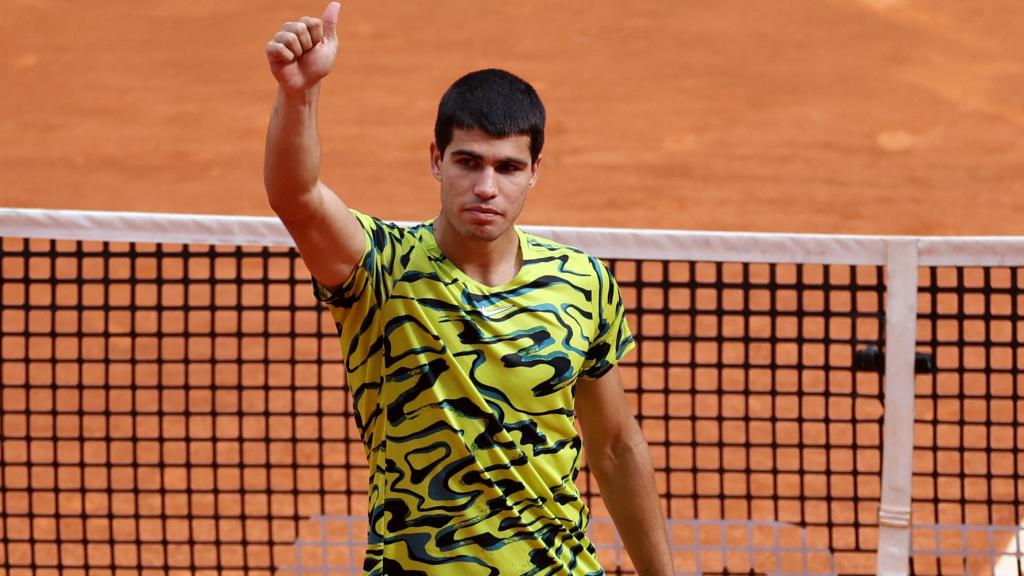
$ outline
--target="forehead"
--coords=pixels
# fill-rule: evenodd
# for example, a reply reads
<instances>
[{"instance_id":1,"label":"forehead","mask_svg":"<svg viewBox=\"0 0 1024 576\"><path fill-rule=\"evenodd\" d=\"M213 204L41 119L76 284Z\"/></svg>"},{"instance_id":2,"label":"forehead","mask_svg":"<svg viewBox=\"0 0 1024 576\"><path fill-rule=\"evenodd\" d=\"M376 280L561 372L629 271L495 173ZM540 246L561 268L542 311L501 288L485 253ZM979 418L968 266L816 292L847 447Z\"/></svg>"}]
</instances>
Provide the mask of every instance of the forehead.
<instances>
[{"instance_id":1,"label":"forehead","mask_svg":"<svg viewBox=\"0 0 1024 576\"><path fill-rule=\"evenodd\" d=\"M446 150L446 155L463 152L468 152L486 158L515 158L526 162L530 162L530 137L526 135L515 135L504 137L494 137L478 129L469 130L455 129L450 142Z\"/></svg>"}]
</instances>

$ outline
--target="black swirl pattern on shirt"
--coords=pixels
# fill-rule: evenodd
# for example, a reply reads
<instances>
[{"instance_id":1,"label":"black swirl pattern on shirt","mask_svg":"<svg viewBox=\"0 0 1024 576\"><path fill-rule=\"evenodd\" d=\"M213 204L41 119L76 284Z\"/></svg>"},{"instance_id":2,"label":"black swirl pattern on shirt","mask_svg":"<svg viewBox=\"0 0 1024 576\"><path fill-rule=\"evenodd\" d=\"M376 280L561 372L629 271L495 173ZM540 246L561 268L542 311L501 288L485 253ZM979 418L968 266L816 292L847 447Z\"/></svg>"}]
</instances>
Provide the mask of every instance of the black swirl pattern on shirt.
<instances>
[{"instance_id":1,"label":"black swirl pattern on shirt","mask_svg":"<svg viewBox=\"0 0 1024 576\"><path fill-rule=\"evenodd\" d=\"M370 465L368 548L364 564L365 574L517 574L602 574L586 531L589 513L574 484L579 471L582 443L574 427L575 388L606 373L632 345L618 288L602 262L570 247L518 232L524 265L513 282L491 289L464 275L437 248L430 223L406 229L355 213L367 233L367 250L348 282L332 293L315 284L318 297L326 302L337 324L358 426Z\"/></svg>"}]
</instances>

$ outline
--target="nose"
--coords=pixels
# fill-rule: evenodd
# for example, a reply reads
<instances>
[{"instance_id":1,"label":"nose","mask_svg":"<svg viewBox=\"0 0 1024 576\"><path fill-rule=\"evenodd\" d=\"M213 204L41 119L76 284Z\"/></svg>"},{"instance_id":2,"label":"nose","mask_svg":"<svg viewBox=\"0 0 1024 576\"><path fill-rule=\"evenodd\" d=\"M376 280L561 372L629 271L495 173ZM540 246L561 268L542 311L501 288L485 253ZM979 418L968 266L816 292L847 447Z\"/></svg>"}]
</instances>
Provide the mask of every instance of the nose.
<instances>
[{"instance_id":1,"label":"nose","mask_svg":"<svg viewBox=\"0 0 1024 576\"><path fill-rule=\"evenodd\" d=\"M488 200L497 196L497 174L493 168L488 167L480 172L480 175L475 185L474 190L475 195L484 200Z\"/></svg>"}]
</instances>

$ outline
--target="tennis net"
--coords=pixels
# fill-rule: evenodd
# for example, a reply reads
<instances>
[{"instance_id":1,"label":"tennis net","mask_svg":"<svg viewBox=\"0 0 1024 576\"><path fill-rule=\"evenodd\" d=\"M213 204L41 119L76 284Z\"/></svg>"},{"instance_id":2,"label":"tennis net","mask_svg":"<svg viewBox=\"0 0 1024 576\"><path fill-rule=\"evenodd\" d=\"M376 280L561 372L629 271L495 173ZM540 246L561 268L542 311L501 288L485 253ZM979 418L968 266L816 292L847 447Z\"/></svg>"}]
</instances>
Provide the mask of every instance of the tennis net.
<instances>
[{"instance_id":1,"label":"tennis net","mask_svg":"<svg viewBox=\"0 0 1024 576\"><path fill-rule=\"evenodd\" d=\"M531 231L585 249L609 262L621 286L638 346L622 366L628 394L651 446L680 574L1021 574L1024 469L1018 307L1024 304L1024 239L938 239L661 232L533 227ZM0 561L11 574L358 573L365 532L367 470L344 381L334 323L312 298L308 274L280 224L268 218L0 210L0 415L2 419ZM584 470L578 481L594 512L593 535L609 574L634 573L602 503L598 486Z\"/></svg>"}]
</instances>

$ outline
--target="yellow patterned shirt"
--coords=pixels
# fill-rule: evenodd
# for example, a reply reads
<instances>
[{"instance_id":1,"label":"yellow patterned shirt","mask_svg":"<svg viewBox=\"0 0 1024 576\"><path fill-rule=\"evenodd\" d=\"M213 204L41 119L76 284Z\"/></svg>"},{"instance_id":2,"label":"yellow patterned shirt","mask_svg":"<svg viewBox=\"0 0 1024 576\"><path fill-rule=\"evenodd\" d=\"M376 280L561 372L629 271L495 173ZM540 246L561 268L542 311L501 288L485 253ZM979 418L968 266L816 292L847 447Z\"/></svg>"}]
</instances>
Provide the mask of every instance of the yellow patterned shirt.
<instances>
[{"instance_id":1,"label":"yellow patterned shirt","mask_svg":"<svg viewBox=\"0 0 1024 576\"><path fill-rule=\"evenodd\" d=\"M368 544L364 566L365 574L470 575L578 575L603 573L586 532L590 514L574 483L579 470L581 443L573 423L575 387L604 374L633 346L616 283L603 263L581 251L517 230L524 265L512 281L492 288L471 279L445 258L436 244L431 221L408 229L354 212L368 236L366 251L348 281L332 293L317 285L317 296L327 304L337 324L358 426L367 452L370 472Z\"/></svg>"}]
</instances>

